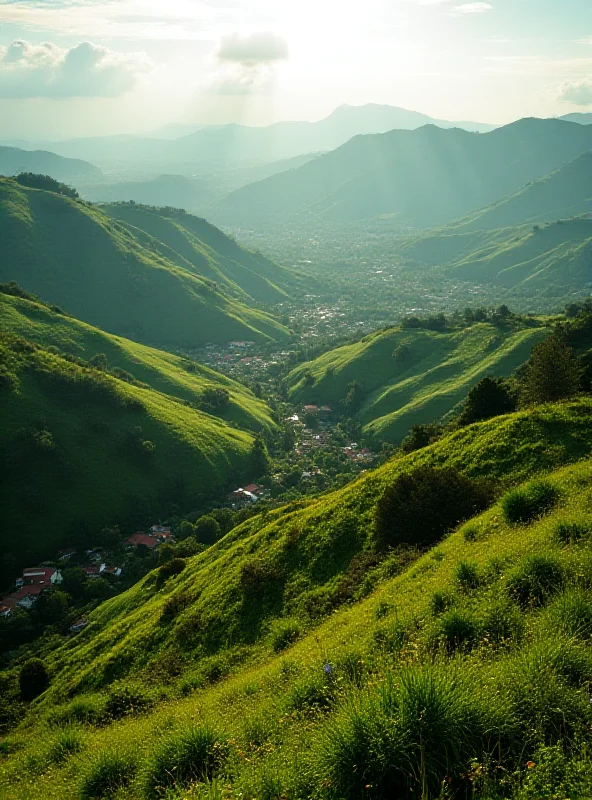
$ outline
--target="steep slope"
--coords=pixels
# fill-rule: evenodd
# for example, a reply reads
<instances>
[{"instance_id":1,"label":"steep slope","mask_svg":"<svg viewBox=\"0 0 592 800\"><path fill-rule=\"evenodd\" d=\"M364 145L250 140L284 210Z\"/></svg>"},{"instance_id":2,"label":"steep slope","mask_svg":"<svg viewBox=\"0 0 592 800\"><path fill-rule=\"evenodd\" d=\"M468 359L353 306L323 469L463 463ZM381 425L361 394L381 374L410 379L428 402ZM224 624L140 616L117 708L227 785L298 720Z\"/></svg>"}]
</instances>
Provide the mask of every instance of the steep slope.
<instances>
[{"instance_id":1,"label":"steep slope","mask_svg":"<svg viewBox=\"0 0 592 800\"><path fill-rule=\"evenodd\" d=\"M525 226L495 230L476 230L465 234L463 226L449 228L414 239L402 245L400 252L406 257L422 264L445 267L445 275L482 283L493 283L512 288L528 287L529 292L543 292L565 298L571 295L589 291L592 281L592 219L576 218L540 226Z\"/></svg>"},{"instance_id":2,"label":"steep slope","mask_svg":"<svg viewBox=\"0 0 592 800\"><path fill-rule=\"evenodd\" d=\"M252 479L249 455L254 436L190 406L188 402L143 385L121 380L83 363L73 361L9 333L1 333L0 360L2 366L0 454L2 475L4 532L0 538L0 550L19 564L52 556L58 547L85 543L107 525L137 525L177 507L194 507L207 499L219 498L236 480ZM90 343L98 334L65 324L60 333L70 336L71 342L81 335ZM29 307L30 325L54 323L43 313ZM150 378L163 367L156 362L151 370L145 366ZM151 356L139 350L139 358Z\"/></svg>"},{"instance_id":3,"label":"steep slope","mask_svg":"<svg viewBox=\"0 0 592 800\"><path fill-rule=\"evenodd\" d=\"M17 148L0 146L0 174L9 177L21 172L27 172L48 175L58 181L68 183L75 183L79 181L96 181L101 179L103 173L92 164L82 160L65 158L54 153L40 150L24 150Z\"/></svg>"},{"instance_id":4,"label":"steep slope","mask_svg":"<svg viewBox=\"0 0 592 800\"><path fill-rule=\"evenodd\" d=\"M466 396L470 389L486 375L507 376L528 359L532 347L550 332L537 324L527 327L522 324L502 326L481 323L457 331L438 333L433 331L396 328L367 336L359 342L329 351L313 361L298 366L287 377L290 398L306 403L326 403L337 406L346 399L350 383L356 381L362 385L364 394L362 404L356 416L364 427L364 433L379 440L399 443L415 424L423 424L446 418Z\"/></svg>"},{"instance_id":5,"label":"steep slope","mask_svg":"<svg viewBox=\"0 0 592 800\"><path fill-rule=\"evenodd\" d=\"M453 226L460 231L501 228L528 223L552 222L558 219L592 213L592 152L587 152L543 178L529 184L512 195L503 198L489 207L480 210L459 221Z\"/></svg>"},{"instance_id":6,"label":"steep slope","mask_svg":"<svg viewBox=\"0 0 592 800\"><path fill-rule=\"evenodd\" d=\"M54 193L24 188L9 180L0 180L0 282L14 281L49 302L60 305L79 318L110 331L143 342L165 347L197 346L209 342L225 342L235 339L265 340L286 337L287 331L270 316L233 299L218 289L216 285L193 270L180 268L167 258L155 252L154 243L148 248L124 226L97 209Z\"/></svg>"},{"instance_id":7,"label":"steep slope","mask_svg":"<svg viewBox=\"0 0 592 800\"><path fill-rule=\"evenodd\" d=\"M300 511L246 523L157 590L154 576L94 611L87 629L52 657L54 687L33 706L23 726L6 740L0 771L0 785L7 800L22 800L37 791L50 798L78 798L104 756L114 768L106 774L124 778L123 796L146 799L162 796L157 779L171 786L169 797L237 797L390 798L396 779L400 798L415 797L423 784L424 796L437 797L443 781L486 799L502 772L504 796L519 797L522 782L538 765L548 788L561 772L547 769L541 744L561 746L550 751L558 765L563 744L572 758L581 758L579 787L591 768L584 754L590 721L588 648L590 595L590 461L560 468L590 454L589 401L506 417L473 426L420 453L401 459ZM288 640L274 651L273 617L285 608L296 637L294 600L306 590L330 582L371 539L373 508L385 484L421 463L453 464L473 475L491 474L513 484L522 482L537 469L549 472L545 482L554 499L538 517L517 525L506 518L503 503L466 523L424 555L414 554L408 567L395 552L359 587L358 601L330 615L324 623L301 611L301 641ZM187 776L187 752L198 759L200 742L214 740L215 770ZM260 602L255 610L242 574L257 557L268 568L258 588ZM247 606L251 606L250 626L260 621L258 647L232 647L245 640ZM497 759L485 786L466 776L467 764L485 771L488 757ZM57 745L71 732L72 721L89 719L60 759ZM127 697L133 702L115 723L102 709ZM547 569L547 591L537 594L535 566ZM219 659L203 658L203 644L209 635L211 650L221 649ZM569 525L581 532L580 543L560 538ZM106 692L70 700L71 695L103 686ZM135 683L112 683L131 671L137 675Z\"/></svg>"},{"instance_id":8,"label":"steep slope","mask_svg":"<svg viewBox=\"0 0 592 800\"><path fill-rule=\"evenodd\" d=\"M245 302L273 303L286 300L289 295L302 287L302 281L294 274L266 258L260 253L253 253L240 246L221 231L203 219L169 209L155 209L134 204L117 204L100 207L108 216L125 224L130 233L147 246L161 248L160 254L176 265L212 280ZM142 232L148 235L149 240L142 236Z\"/></svg>"},{"instance_id":9,"label":"steep slope","mask_svg":"<svg viewBox=\"0 0 592 800\"><path fill-rule=\"evenodd\" d=\"M237 223L291 215L345 222L390 215L397 224L425 227L444 224L492 202L582 154L592 147L592 128L558 120L525 119L486 134L479 134L427 126L415 131L393 131L380 135L358 136L337 149L297 169L237 190L218 204L218 213Z\"/></svg>"},{"instance_id":10,"label":"steep slope","mask_svg":"<svg viewBox=\"0 0 592 800\"><path fill-rule=\"evenodd\" d=\"M86 361L100 354L105 356L107 370L122 370L151 389L190 404L197 408L205 407L204 394L208 389L224 389L229 393L228 404L210 412L236 427L253 431L272 430L275 426L271 419L269 408L242 385L200 364L170 353L150 348L132 341L106 333L85 323L57 312L42 303L3 293L0 287L0 330L36 343L45 348L57 348L63 354L76 356Z\"/></svg>"}]
</instances>

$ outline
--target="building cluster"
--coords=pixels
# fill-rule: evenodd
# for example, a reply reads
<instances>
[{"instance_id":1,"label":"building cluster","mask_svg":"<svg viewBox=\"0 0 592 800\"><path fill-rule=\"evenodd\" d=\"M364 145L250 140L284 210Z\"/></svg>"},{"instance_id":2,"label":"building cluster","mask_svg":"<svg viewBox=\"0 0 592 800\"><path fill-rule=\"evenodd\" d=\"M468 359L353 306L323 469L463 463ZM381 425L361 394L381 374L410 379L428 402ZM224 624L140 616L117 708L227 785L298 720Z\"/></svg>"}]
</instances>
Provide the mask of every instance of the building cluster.
<instances>
[{"instance_id":1,"label":"building cluster","mask_svg":"<svg viewBox=\"0 0 592 800\"><path fill-rule=\"evenodd\" d=\"M125 540L126 545L131 548L142 546L147 547L150 551L164 543L172 543L174 539L170 528L159 525L153 525L148 534L141 531L135 533Z\"/></svg>"},{"instance_id":2,"label":"building cluster","mask_svg":"<svg viewBox=\"0 0 592 800\"><path fill-rule=\"evenodd\" d=\"M252 483L243 488L239 488L230 493L228 497L228 502L233 509L237 509L257 502L262 498L266 491L264 487L257 484Z\"/></svg>"}]
</instances>

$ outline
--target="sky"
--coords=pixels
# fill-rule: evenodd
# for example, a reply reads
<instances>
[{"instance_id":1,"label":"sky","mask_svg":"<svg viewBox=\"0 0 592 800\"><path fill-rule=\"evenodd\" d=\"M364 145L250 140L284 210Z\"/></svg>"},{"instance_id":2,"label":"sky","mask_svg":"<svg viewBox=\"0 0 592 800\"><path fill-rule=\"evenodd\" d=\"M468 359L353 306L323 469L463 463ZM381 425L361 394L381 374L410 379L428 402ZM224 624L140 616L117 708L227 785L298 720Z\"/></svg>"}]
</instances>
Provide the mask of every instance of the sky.
<instances>
[{"instance_id":1,"label":"sky","mask_svg":"<svg viewBox=\"0 0 592 800\"><path fill-rule=\"evenodd\" d=\"M379 103L405 107L443 119L503 123L525 116L557 116L575 111L592 112L592 0L491 0L484 2L457 0L0 0L0 138L49 139L152 131L170 123L263 125L282 120L320 120L341 104Z\"/></svg>"}]
</instances>

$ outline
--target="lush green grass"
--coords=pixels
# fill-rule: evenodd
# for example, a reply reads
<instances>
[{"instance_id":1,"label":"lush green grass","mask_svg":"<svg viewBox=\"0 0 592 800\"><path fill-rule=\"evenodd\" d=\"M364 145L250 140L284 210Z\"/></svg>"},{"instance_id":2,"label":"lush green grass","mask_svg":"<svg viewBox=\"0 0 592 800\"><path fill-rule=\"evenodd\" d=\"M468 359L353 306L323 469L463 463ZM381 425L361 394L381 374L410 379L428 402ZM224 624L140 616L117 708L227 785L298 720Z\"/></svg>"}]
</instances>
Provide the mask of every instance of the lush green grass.
<instances>
[{"instance_id":1,"label":"lush green grass","mask_svg":"<svg viewBox=\"0 0 592 800\"><path fill-rule=\"evenodd\" d=\"M64 353L74 355L87 361L95 355L102 354L106 356L108 369L120 369L130 374L136 379L158 392L198 406L202 403L203 394L206 389L226 389L229 393L229 405L215 413L234 426L250 430L272 430L275 426L271 418L269 408L242 385L200 364L164 351L157 350L105 332L73 318L57 313L44 304L0 293L0 329L33 341L46 348L52 346Z\"/></svg>"},{"instance_id":2,"label":"lush green grass","mask_svg":"<svg viewBox=\"0 0 592 800\"><path fill-rule=\"evenodd\" d=\"M565 298L571 293L582 294L590 284L589 248L592 241L592 219L576 218L541 226L539 230L533 230L533 225L496 229L468 230L462 225L451 226L411 240L401 246L400 253L414 262L444 268L447 276L481 283L490 282L510 288L528 287L529 291L545 292Z\"/></svg>"},{"instance_id":3,"label":"lush green grass","mask_svg":"<svg viewBox=\"0 0 592 800\"><path fill-rule=\"evenodd\" d=\"M179 508L195 508L208 499L218 498L237 481L251 480L250 456L253 434L190 406L188 401L175 397L173 391L198 394L203 376L185 381L178 360L101 334L88 327L55 315L35 304L4 300L12 315L21 314L22 328L30 324L41 339L52 331L62 345L67 339L73 349L107 345L127 363L131 358L157 388L131 384L89 367L82 366L18 337L2 334L0 340L0 404L2 411L0 438L5 532L0 539L2 551L14 557L17 564L53 555L58 547L92 540L105 525L137 526ZM264 406L222 379L233 395L229 418L256 426L270 424Z\"/></svg>"},{"instance_id":4,"label":"lush green grass","mask_svg":"<svg viewBox=\"0 0 592 800\"><path fill-rule=\"evenodd\" d=\"M163 254L159 252L159 244L142 232L132 233L129 228L98 209L53 193L21 187L11 180L0 179L0 282L14 281L49 302L64 307L69 313L112 332L161 347L194 347L209 342L227 342L236 338L260 341L286 338L288 331L268 314L250 307L226 293L212 280L204 276L191 264L179 265L167 257L167 246L162 244ZM256 258L245 252L245 259L255 263Z\"/></svg>"},{"instance_id":5,"label":"lush green grass","mask_svg":"<svg viewBox=\"0 0 592 800\"><path fill-rule=\"evenodd\" d=\"M337 405L347 397L349 383L359 381L365 390L364 402L357 416L364 427L364 432L379 439L400 442L414 424L429 423L446 417L465 399L468 391L486 375L507 376L528 359L532 347L550 332L542 326L524 327L520 324L500 328L484 322L462 330L445 333L397 328L368 335L359 342L327 352L314 361L300 365L287 376L290 398L307 403L319 402ZM312 375L314 384L306 381L306 375ZM397 351L406 351L402 358L396 356Z\"/></svg>"},{"instance_id":6,"label":"lush green grass","mask_svg":"<svg viewBox=\"0 0 592 800\"><path fill-rule=\"evenodd\" d=\"M343 490L313 502L309 507L246 523L209 552L192 560L186 570L155 596L150 579L95 611L90 628L49 659L54 673L53 689L35 704L23 725L6 739L0 764L0 793L7 800L27 799L35 791L49 798L74 798L90 778L126 776L119 798L152 798L155 784L172 786L171 798L388 798L396 785L398 797L439 797L443 781L452 794L489 798L590 797L592 769L586 750L592 718L588 688L592 675L592 660L587 642L591 632L592 565L587 534L571 545L556 537L558 524L577 523L582 531L592 518L592 461L563 466L559 465L591 454L590 401L509 416L472 426L423 451L392 463ZM361 546L368 537L373 504L386 480L420 462L458 464L470 474L490 474L518 483L541 469L559 499L532 522L505 522L501 503L469 522L401 571L384 569L359 602L345 606L316 626L301 616L304 635L278 654L263 624L258 645L238 650L239 628L231 629L225 605L254 585L241 569L256 557L266 562L268 579L289 548L296 552L299 583L284 583L283 602L287 605L301 593L311 572L330 574L344 548L344 523L348 517ZM153 710L131 715L109 725L80 727L80 737L62 760L55 713L72 705L72 691L99 689L110 659L111 681L131 668L160 701ZM191 648L190 635L208 634L222 617L226 626L218 662ZM158 614L167 595L184 593L189 603L175 622L159 623ZM271 601L270 583L257 584L258 605ZM99 692L73 702L99 703L104 695ZM267 622L275 611L267 606Z\"/></svg>"},{"instance_id":7,"label":"lush green grass","mask_svg":"<svg viewBox=\"0 0 592 800\"><path fill-rule=\"evenodd\" d=\"M178 266L204 276L222 286L244 302L276 303L286 301L291 293L304 290L304 281L294 274L265 258L262 254L248 251L205 220L179 211L156 209L135 204L115 204L101 206L101 210L112 218L124 223L130 232L144 245L151 248Z\"/></svg>"}]
</instances>

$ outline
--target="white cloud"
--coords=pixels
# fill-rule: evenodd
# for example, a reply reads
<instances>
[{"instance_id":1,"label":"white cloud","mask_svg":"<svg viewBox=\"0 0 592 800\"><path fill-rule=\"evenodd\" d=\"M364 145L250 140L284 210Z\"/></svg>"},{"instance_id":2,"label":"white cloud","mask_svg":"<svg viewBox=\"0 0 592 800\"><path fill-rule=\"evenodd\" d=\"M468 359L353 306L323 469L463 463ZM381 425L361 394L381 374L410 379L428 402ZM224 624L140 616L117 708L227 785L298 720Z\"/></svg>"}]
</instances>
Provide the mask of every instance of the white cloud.
<instances>
[{"instance_id":1,"label":"white cloud","mask_svg":"<svg viewBox=\"0 0 592 800\"><path fill-rule=\"evenodd\" d=\"M288 45L283 38L271 32L257 32L245 35L237 33L222 37L217 55L220 60L234 62L242 64L267 64L277 61L288 59Z\"/></svg>"},{"instance_id":2,"label":"white cloud","mask_svg":"<svg viewBox=\"0 0 592 800\"><path fill-rule=\"evenodd\" d=\"M592 76L579 80L567 82L561 86L558 95L558 99L563 102L569 103L580 106L592 106Z\"/></svg>"},{"instance_id":3,"label":"white cloud","mask_svg":"<svg viewBox=\"0 0 592 800\"><path fill-rule=\"evenodd\" d=\"M488 12L494 9L493 5L487 2L472 2L455 6L451 11L456 15L464 14L481 13Z\"/></svg>"},{"instance_id":4,"label":"white cloud","mask_svg":"<svg viewBox=\"0 0 592 800\"><path fill-rule=\"evenodd\" d=\"M151 64L144 54L120 54L87 41L78 44L69 49L63 49L49 42L35 45L23 40L17 40L7 47L0 47L0 98L22 98L45 97L57 98L76 97L117 97L134 88L139 74L148 70Z\"/></svg>"}]
</instances>

